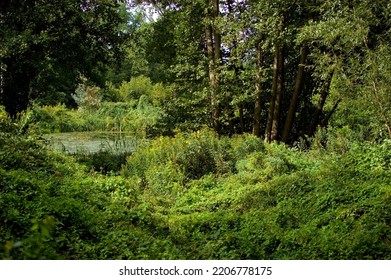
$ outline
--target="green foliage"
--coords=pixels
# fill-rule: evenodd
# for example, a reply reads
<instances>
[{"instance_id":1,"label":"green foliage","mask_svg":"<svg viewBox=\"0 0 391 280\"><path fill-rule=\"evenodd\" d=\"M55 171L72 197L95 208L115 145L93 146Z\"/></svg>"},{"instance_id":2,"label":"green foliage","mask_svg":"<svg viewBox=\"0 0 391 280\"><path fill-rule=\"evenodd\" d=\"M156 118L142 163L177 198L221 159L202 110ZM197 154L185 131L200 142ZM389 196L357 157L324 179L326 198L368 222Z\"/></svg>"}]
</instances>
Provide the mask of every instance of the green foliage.
<instances>
[{"instance_id":1,"label":"green foliage","mask_svg":"<svg viewBox=\"0 0 391 280\"><path fill-rule=\"evenodd\" d=\"M357 148L350 149L345 156L321 154L317 151L302 153L275 145L267 146L264 152L253 154L241 164L247 167L228 178L213 179L206 177L191 183L189 191L180 198L172 209L171 224L178 242L183 242L188 258L239 259L237 258L264 259L377 259L387 258L391 251L387 240L391 234L386 213L390 210L378 211L382 208L389 209L390 175L389 155L381 156L389 143L375 147L369 145L367 149L356 143Z\"/></svg>"},{"instance_id":2,"label":"green foliage","mask_svg":"<svg viewBox=\"0 0 391 280\"><path fill-rule=\"evenodd\" d=\"M139 13L128 14L123 7L99 0L86 2L83 12L66 3L57 11L49 1L36 1L30 5L3 4L0 55L0 102L13 114L11 118L0 105L0 259L391 259L391 143L388 139L390 124L390 6L386 1L276 1L221 1L219 16L208 15L205 1L179 1L180 5L167 5L167 1L154 1L153 5L162 5L160 17L155 21L148 21ZM304 41L310 52L305 63L303 86L299 93L290 139L292 146L270 143L249 134L254 118L254 100L260 98L260 129L264 129L273 81L274 46L283 45L284 79L277 79L274 87L285 84L278 121L285 118L296 82L300 48ZM47 140L37 135L55 132L88 132L115 135L114 144L101 142L100 151L91 153L81 150L66 154L53 151ZM217 53L208 61L205 39L207 27L212 29L215 43L222 39L222 57ZM204 127L211 125L211 110L216 106L219 115L223 137ZM125 33L130 39L121 49L123 62L117 69L112 61ZM217 105L211 105L210 79L217 74L215 90ZM308 128L313 119L322 127L314 134ZM69 109L71 92L79 109ZM107 84L98 79L106 71ZM32 100L31 108L18 114ZM78 21L85 32L73 27ZM63 12L70 17L63 23Z\"/></svg>"},{"instance_id":3,"label":"green foliage","mask_svg":"<svg viewBox=\"0 0 391 280\"><path fill-rule=\"evenodd\" d=\"M160 84L152 84L149 78L142 76L123 83L118 89L109 83L106 88L102 90L94 86L89 86L81 83L73 96L78 106L78 110L68 109L64 105L48 106L41 106L35 102L32 107L32 119L35 123L36 128L42 133L84 131L106 131L131 134L140 137L145 137L148 135L168 133L173 127L167 123L168 116L165 112L167 108L166 104L171 95L171 89ZM111 98L113 101L103 101Z\"/></svg>"},{"instance_id":4,"label":"green foliage","mask_svg":"<svg viewBox=\"0 0 391 280\"><path fill-rule=\"evenodd\" d=\"M168 164L174 166L183 173L187 181L200 178L205 175L212 173L223 174L229 173L234 169L230 160L231 156L228 150L230 146L228 140L224 140L218 141L216 135L212 132L208 130L202 130L194 133L178 133L175 138L163 137L148 142L137 150L128 160L128 164L123 168L123 175L129 177L136 176L144 179L149 168L157 168Z\"/></svg>"},{"instance_id":5,"label":"green foliage","mask_svg":"<svg viewBox=\"0 0 391 280\"><path fill-rule=\"evenodd\" d=\"M77 116L77 111L68 110L64 105L48 106L42 106L34 105L32 108L32 113L38 129L43 133L59 132L76 131L84 130L83 124L83 120Z\"/></svg>"},{"instance_id":6,"label":"green foliage","mask_svg":"<svg viewBox=\"0 0 391 280\"><path fill-rule=\"evenodd\" d=\"M83 172L84 168L68 157L52 152L40 141L32 137L16 136L0 134L0 202L1 206L0 219L0 259L55 259L59 258L76 259L106 259L134 257L133 252L139 252L141 257L142 249L138 249L140 244L149 244L154 239L148 227L154 223L151 214L139 207L137 187L119 177L104 177L93 172L89 173ZM127 251L121 251L118 255L114 249L120 242L125 242ZM159 257L159 253L147 252L143 254Z\"/></svg>"},{"instance_id":7,"label":"green foliage","mask_svg":"<svg viewBox=\"0 0 391 280\"><path fill-rule=\"evenodd\" d=\"M86 158L88 168L70 157L50 151L44 142L32 134L0 133L0 258L7 259L279 259L387 259L391 258L390 199L391 143L387 140L377 144L340 140L350 135L348 130L322 135L329 139L328 145L304 151L277 144L265 144L258 138L250 135L236 136L232 138L219 137L208 129L192 133L178 133L174 138L162 137L145 142L128 158L122 169L123 177L112 174L103 175L90 170L89 166L100 163L102 168L112 169L104 163L117 164L113 154L98 153L95 158ZM18 126L10 121L6 116L2 120L2 127Z\"/></svg>"},{"instance_id":8,"label":"green foliage","mask_svg":"<svg viewBox=\"0 0 391 280\"><path fill-rule=\"evenodd\" d=\"M95 0L79 5L69 1L63 2L61 6L49 0L29 3L24 3L9 1L1 4L2 27L0 31L2 42L0 47L1 85L1 103L13 116L26 109L31 101L40 100L53 104L70 101L70 97L78 83L81 74L99 83L105 66L123 53L122 48L126 36L124 26L126 22L126 8L120 1L116 2L100 0Z\"/></svg>"},{"instance_id":9,"label":"green foliage","mask_svg":"<svg viewBox=\"0 0 391 280\"><path fill-rule=\"evenodd\" d=\"M343 95L344 99L334 117L331 121L333 127L340 128L344 126L349 126L356 136L357 140L367 140L378 141L386 138L390 138L390 133L387 126L390 126L390 109L391 100L389 96L391 76L389 75L391 68L389 61L391 54L391 50L384 44L379 44L375 50L365 49L365 55L359 65L356 61L350 61L349 75L338 75L332 90L334 97L333 99L339 98Z\"/></svg>"},{"instance_id":10,"label":"green foliage","mask_svg":"<svg viewBox=\"0 0 391 280\"><path fill-rule=\"evenodd\" d=\"M4 106L0 106L0 131L3 133L12 132L14 129L14 125L11 120L8 114L5 110Z\"/></svg>"},{"instance_id":11,"label":"green foliage","mask_svg":"<svg viewBox=\"0 0 391 280\"><path fill-rule=\"evenodd\" d=\"M90 112L99 108L101 104L101 98L99 95L99 90L101 90L97 87L94 87L88 86L84 84L80 84L78 88L75 90L75 94L72 95L73 98L78 106L79 111L80 110L84 110L88 112Z\"/></svg>"},{"instance_id":12,"label":"green foliage","mask_svg":"<svg viewBox=\"0 0 391 280\"><path fill-rule=\"evenodd\" d=\"M33 105L31 118L35 121L35 126L41 133L64 132L87 131L103 131L125 133L141 137L145 137L152 128L156 125L163 114L162 110L153 106L143 95L138 101L120 102L104 102L97 108L87 107L81 107L86 110L77 110L67 109L64 105L50 106L43 106Z\"/></svg>"},{"instance_id":13,"label":"green foliage","mask_svg":"<svg viewBox=\"0 0 391 280\"><path fill-rule=\"evenodd\" d=\"M129 152L125 152L115 153L109 150L101 150L94 153L88 153L78 152L73 155L77 161L86 165L86 170L92 170L106 174L114 173L121 171L122 165L126 163L126 160L129 155Z\"/></svg>"},{"instance_id":14,"label":"green foliage","mask_svg":"<svg viewBox=\"0 0 391 280\"><path fill-rule=\"evenodd\" d=\"M129 82L123 82L118 90L119 92L120 99L125 102L131 100L139 100L141 96L146 96L147 98L156 102L162 101L162 100L167 98L169 91L161 84L152 84L151 79L145 76L139 76L137 77L131 78Z\"/></svg>"}]
</instances>

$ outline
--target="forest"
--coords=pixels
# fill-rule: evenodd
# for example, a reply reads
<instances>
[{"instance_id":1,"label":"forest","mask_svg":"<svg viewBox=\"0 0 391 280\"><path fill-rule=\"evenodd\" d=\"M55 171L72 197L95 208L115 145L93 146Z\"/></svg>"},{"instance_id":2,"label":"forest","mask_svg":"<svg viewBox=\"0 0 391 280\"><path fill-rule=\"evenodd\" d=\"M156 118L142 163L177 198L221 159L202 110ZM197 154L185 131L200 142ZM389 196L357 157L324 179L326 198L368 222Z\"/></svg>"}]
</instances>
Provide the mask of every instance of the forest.
<instances>
[{"instance_id":1,"label":"forest","mask_svg":"<svg viewBox=\"0 0 391 280\"><path fill-rule=\"evenodd\" d=\"M270 260L378 260L391 259L391 2L386 0L118 0L1 0L0 5L0 259L147 260L265 259Z\"/></svg>"}]
</instances>

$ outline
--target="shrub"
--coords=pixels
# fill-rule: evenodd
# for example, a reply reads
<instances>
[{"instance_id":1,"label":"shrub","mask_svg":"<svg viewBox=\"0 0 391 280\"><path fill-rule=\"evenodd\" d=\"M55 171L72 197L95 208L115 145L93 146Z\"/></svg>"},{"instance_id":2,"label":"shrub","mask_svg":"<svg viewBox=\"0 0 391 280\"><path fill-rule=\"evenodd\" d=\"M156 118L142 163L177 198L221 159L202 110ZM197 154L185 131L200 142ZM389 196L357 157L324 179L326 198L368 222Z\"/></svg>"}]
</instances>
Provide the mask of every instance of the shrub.
<instances>
[{"instance_id":1,"label":"shrub","mask_svg":"<svg viewBox=\"0 0 391 280\"><path fill-rule=\"evenodd\" d=\"M101 103L100 88L93 86L89 86L81 83L75 91L75 94L72 94L72 96L78 106L79 110L84 110L82 111L90 112L96 110L100 107Z\"/></svg>"},{"instance_id":2,"label":"shrub","mask_svg":"<svg viewBox=\"0 0 391 280\"><path fill-rule=\"evenodd\" d=\"M15 131L15 126L12 122L9 116L5 110L4 106L1 106L0 104L0 133L9 133Z\"/></svg>"},{"instance_id":3,"label":"shrub","mask_svg":"<svg viewBox=\"0 0 391 280\"><path fill-rule=\"evenodd\" d=\"M177 134L175 138L165 137L161 137L145 144L141 147L129 158L127 163L123 169L123 174L129 177L133 176L144 177L149 168L153 168L158 165L172 164L183 173L187 181L200 178L205 175L211 173L225 173L233 171L230 163L229 144L227 141L221 140L212 132L208 130L202 130L191 134L181 133Z\"/></svg>"},{"instance_id":4,"label":"shrub","mask_svg":"<svg viewBox=\"0 0 391 280\"><path fill-rule=\"evenodd\" d=\"M277 144L265 145L265 152L255 152L240 161L246 166L238 169L238 173L223 177L205 176L198 180L193 180L187 184L188 189L171 208L169 221L173 239L182 245L188 258L217 259L249 259L380 259L389 258L391 251L388 241L391 230L387 213L389 209L390 187L388 142L376 147L355 143L345 155L321 154L317 151L299 152Z\"/></svg>"},{"instance_id":5,"label":"shrub","mask_svg":"<svg viewBox=\"0 0 391 280\"><path fill-rule=\"evenodd\" d=\"M77 111L66 109L65 105L47 106L40 106L33 104L32 111L33 119L38 130L39 130L43 133L62 132L80 131L84 130L84 119L79 117Z\"/></svg>"},{"instance_id":6,"label":"shrub","mask_svg":"<svg viewBox=\"0 0 391 280\"><path fill-rule=\"evenodd\" d=\"M150 78L143 76L133 77L129 82L123 82L118 90L121 101L127 102L133 100L139 100L141 96L146 96L148 99L153 101L153 105L157 106L161 104L161 102L167 99L170 94L170 90L166 88L161 84L152 84Z\"/></svg>"},{"instance_id":7,"label":"shrub","mask_svg":"<svg viewBox=\"0 0 391 280\"><path fill-rule=\"evenodd\" d=\"M32 108L32 118L35 123L35 127L42 133L63 132L98 131L107 131L131 134L141 137L146 137L151 129L156 125L163 115L163 111L154 106L148 101L146 97L142 96L139 101L123 102L111 103L113 102L103 102L98 109L78 110L67 109L64 105L50 106L42 106L34 105Z\"/></svg>"},{"instance_id":8,"label":"shrub","mask_svg":"<svg viewBox=\"0 0 391 280\"><path fill-rule=\"evenodd\" d=\"M92 171L91 170L99 172L106 174L118 173L121 169L122 165L126 163L126 160L129 155L129 152L125 152L115 153L109 150L101 150L95 153L77 153L73 155L77 161L85 165L86 165L86 170Z\"/></svg>"}]
</instances>

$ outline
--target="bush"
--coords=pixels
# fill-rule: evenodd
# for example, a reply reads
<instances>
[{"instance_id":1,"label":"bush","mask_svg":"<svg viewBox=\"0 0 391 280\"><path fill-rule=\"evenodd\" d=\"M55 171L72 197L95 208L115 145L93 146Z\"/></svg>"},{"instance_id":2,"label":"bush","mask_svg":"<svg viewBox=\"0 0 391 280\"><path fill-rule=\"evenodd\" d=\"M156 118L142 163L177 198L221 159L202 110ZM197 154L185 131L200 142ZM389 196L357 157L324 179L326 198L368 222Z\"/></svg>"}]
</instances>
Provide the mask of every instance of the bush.
<instances>
[{"instance_id":1,"label":"bush","mask_svg":"<svg viewBox=\"0 0 391 280\"><path fill-rule=\"evenodd\" d=\"M50 106L42 106L34 105L32 108L32 118L35 123L34 126L42 133L65 132L98 131L107 131L131 134L141 137L146 137L162 117L164 113L159 108L155 107L148 101L146 97L142 96L139 101L123 102L111 103L113 102L103 102L98 109L82 110L77 110L67 109L64 105Z\"/></svg>"},{"instance_id":2,"label":"bush","mask_svg":"<svg viewBox=\"0 0 391 280\"><path fill-rule=\"evenodd\" d=\"M129 156L129 152L125 152L115 153L109 150L101 150L95 153L77 153L73 155L77 161L85 165L86 165L86 170L100 172L103 174L108 174L119 173L122 167L126 162L127 157Z\"/></svg>"},{"instance_id":3,"label":"bush","mask_svg":"<svg viewBox=\"0 0 391 280\"><path fill-rule=\"evenodd\" d=\"M187 184L189 189L171 207L170 224L173 240L183 244L187 258L239 259L382 259L391 257L391 248L388 243L391 231L387 213L390 209L390 182L389 163L388 142L375 148L371 145L372 152L368 152L364 145L356 143L357 148L351 148L346 155L321 154L317 151L300 152L275 144L265 146L264 152L256 152L239 161L244 167L238 168L238 173L225 177L206 176Z\"/></svg>"},{"instance_id":4,"label":"bush","mask_svg":"<svg viewBox=\"0 0 391 280\"><path fill-rule=\"evenodd\" d=\"M83 111L90 112L96 110L100 107L101 103L100 88L93 86L89 86L84 84L80 84L78 88L75 90L75 94L72 94L72 96L78 106L78 109Z\"/></svg>"},{"instance_id":5,"label":"bush","mask_svg":"<svg viewBox=\"0 0 391 280\"><path fill-rule=\"evenodd\" d=\"M107 178L94 173L85 173L83 166L78 165L72 158L52 152L46 148L45 143L32 135L0 134L0 204L2 205L0 213L0 259L55 259L59 258L76 259L87 259L102 258L101 252L97 248L96 243L100 243L104 247L109 245L101 243L109 232L114 236L124 229L120 222L113 228L112 222L137 205L137 193L132 190L133 186L119 177L111 177ZM137 213L138 209L133 209L131 213Z\"/></svg>"},{"instance_id":6,"label":"bush","mask_svg":"<svg viewBox=\"0 0 391 280\"><path fill-rule=\"evenodd\" d=\"M161 84L152 84L150 78L143 76L133 77L129 82L123 82L118 90L120 98L123 102L128 102L132 100L139 100L142 96L146 96L150 100L154 101L153 105L157 106L161 104L161 102L167 99L170 94L170 90L166 88Z\"/></svg>"},{"instance_id":7,"label":"bush","mask_svg":"<svg viewBox=\"0 0 391 280\"><path fill-rule=\"evenodd\" d=\"M197 179L209 173L223 174L231 172L233 167L230 159L231 155L228 151L230 147L228 141L221 140L212 132L208 130L202 130L194 133L178 133L175 138L165 137L161 137L146 143L136 151L133 155L128 158L128 162L123 169L122 174L127 177L137 176L141 178L145 177L147 170L156 166L170 164L184 174L186 181Z\"/></svg>"},{"instance_id":8,"label":"bush","mask_svg":"<svg viewBox=\"0 0 391 280\"><path fill-rule=\"evenodd\" d=\"M40 106L33 104L32 111L33 119L38 129L43 133L64 132L79 131L83 131L85 128L85 120L79 117L77 111L67 109L65 105L47 106Z\"/></svg>"}]
</instances>

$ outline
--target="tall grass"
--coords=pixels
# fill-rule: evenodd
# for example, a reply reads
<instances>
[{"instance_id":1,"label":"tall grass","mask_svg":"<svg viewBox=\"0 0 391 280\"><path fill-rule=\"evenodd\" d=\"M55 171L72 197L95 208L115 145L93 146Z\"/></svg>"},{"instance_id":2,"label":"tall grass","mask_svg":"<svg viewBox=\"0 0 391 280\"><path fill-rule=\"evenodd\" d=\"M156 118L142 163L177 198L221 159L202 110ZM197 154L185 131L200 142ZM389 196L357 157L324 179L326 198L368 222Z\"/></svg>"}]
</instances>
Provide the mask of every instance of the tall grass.
<instances>
[{"instance_id":1,"label":"tall grass","mask_svg":"<svg viewBox=\"0 0 391 280\"><path fill-rule=\"evenodd\" d=\"M103 102L100 108L96 110L87 111L72 109L67 109L64 105L50 106L42 106L34 105L31 111L32 119L36 129L45 134L49 133L70 132L93 131L100 131L122 133L142 137L146 136L149 128L155 125L162 114L160 110L152 106L144 98L139 101L125 102L119 102L115 103L109 102Z\"/></svg>"}]
</instances>

